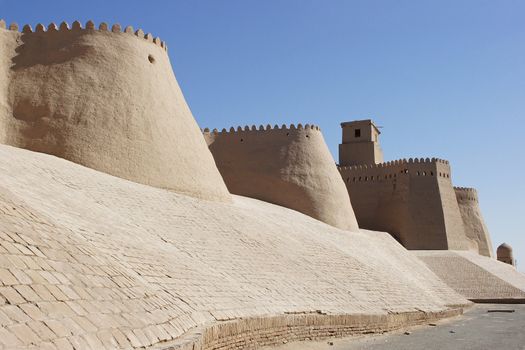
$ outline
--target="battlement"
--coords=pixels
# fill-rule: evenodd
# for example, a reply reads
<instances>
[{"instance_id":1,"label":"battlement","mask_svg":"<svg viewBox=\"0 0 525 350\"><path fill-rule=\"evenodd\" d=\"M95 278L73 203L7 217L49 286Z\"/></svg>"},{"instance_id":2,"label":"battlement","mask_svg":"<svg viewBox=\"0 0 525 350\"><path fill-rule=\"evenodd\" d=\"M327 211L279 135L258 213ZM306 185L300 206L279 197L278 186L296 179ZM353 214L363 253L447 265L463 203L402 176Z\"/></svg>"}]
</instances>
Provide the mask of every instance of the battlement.
<instances>
[{"instance_id":1,"label":"battlement","mask_svg":"<svg viewBox=\"0 0 525 350\"><path fill-rule=\"evenodd\" d=\"M454 188L458 201L465 201L469 200L470 201L478 201L478 197L477 190L473 188L461 187L454 187Z\"/></svg>"},{"instance_id":2,"label":"battlement","mask_svg":"<svg viewBox=\"0 0 525 350\"><path fill-rule=\"evenodd\" d=\"M411 158L407 159L402 159L376 164L369 164L346 166L339 166L338 168L341 170L355 170L370 169L381 168L394 167L405 164L431 163L439 163L449 165L449 161L437 158Z\"/></svg>"},{"instance_id":3,"label":"battlement","mask_svg":"<svg viewBox=\"0 0 525 350\"><path fill-rule=\"evenodd\" d=\"M84 29L79 21L73 22L71 28L67 22L63 22L58 26L54 23L50 23L47 27L39 22L33 31L32 25L27 24L22 27L22 33L26 34L39 33L47 33L51 34L59 32L78 31L95 31L97 30L94 22L90 20L86 22ZM154 37L151 33L146 33L141 29L134 31L132 26L125 27L123 31L121 25L117 23L112 25L110 29L109 24L103 22L98 26L98 31L116 33L122 33L136 36L138 38L143 39L160 47L167 51L167 44L158 37ZM19 31L19 27L17 23L12 23L7 27L5 20L0 19L0 29L6 29L17 32Z\"/></svg>"},{"instance_id":4,"label":"battlement","mask_svg":"<svg viewBox=\"0 0 525 350\"><path fill-rule=\"evenodd\" d=\"M411 158L407 159L402 159L376 164L368 164L337 167L346 183L352 182L356 183L363 182L380 182L395 179L399 176L422 177L428 176L432 177L435 176L439 178L450 179L450 166L447 160L436 158Z\"/></svg>"},{"instance_id":5,"label":"battlement","mask_svg":"<svg viewBox=\"0 0 525 350\"><path fill-rule=\"evenodd\" d=\"M321 131L320 127L312 124L305 124L304 126L300 123L295 126L295 124L291 124L288 126L284 123L280 128L277 124L272 127L269 123L265 126L261 125L257 128L256 124L251 126L246 125L243 127L240 126L236 127L231 127L227 130L228 129L224 128L220 131L215 128L210 131L210 128L200 129L204 133L211 133L215 134L224 133L231 134L249 132L259 132L264 131L264 132L277 130L281 131L286 130L286 131L295 130L314 130Z\"/></svg>"}]
</instances>

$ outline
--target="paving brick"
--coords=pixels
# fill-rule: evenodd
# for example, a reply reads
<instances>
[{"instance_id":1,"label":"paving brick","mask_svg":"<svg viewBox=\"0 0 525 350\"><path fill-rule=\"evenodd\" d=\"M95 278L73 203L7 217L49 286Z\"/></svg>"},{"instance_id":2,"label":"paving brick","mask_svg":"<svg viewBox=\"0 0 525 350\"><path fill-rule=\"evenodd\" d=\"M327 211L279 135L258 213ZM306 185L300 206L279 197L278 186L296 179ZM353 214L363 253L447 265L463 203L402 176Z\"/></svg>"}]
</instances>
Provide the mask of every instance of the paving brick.
<instances>
[{"instance_id":1,"label":"paving brick","mask_svg":"<svg viewBox=\"0 0 525 350\"><path fill-rule=\"evenodd\" d=\"M59 350L74 350L74 349L70 342L65 338L57 338L53 340L53 342L57 348Z\"/></svg>"},{"instance_id":2,"label":"paving brick","mask_svg":"<svg viewBox=\"0 0 525 350\"><path fill-rule=\"evenodd\" d=\"M15 285L17 286L13 286L16 290L25 300L33 302L36 302L40 300L40 298L31 287L32 286L26 285Z\"/></svg>"},{"instance_id":3,"label":"paving brick","mask_svg":"<svg viewBox=\"0 0 525 350\"><path fill-rule=\"evenodd\" d=\"M0 285L11 286L9 285L14 285L19 283L15 276L11 273L8 269L0 268Z\"/></svg>"},{"instance_id":4,"label":"paving brick","mask_svg":"<svg viewBox=\"0 0 525 350\"><path fill-rule=\"evenodd\" d=\"M6 299L8 303L14 305L26 302L26 300L19 294L15 288L11 287L0 287L0 294Z\"/></svg>"},{"instance_id":5,"label":"paving brick","mask_svg":"<svg viewBox=\"0 0 525 350\"><path fill-rule=\"evenodd\" d=\"M56 338L56 334L48 327L43 322L39 321L31 321L27 323L27 325L31 330L37 334L39 338L45 341L50 340L54 340L52 339Z\"/></svg>"},{"instance_id":6,"label":"paving brick","mask_svg":"<svg viewBox=\"0 0 525 350\"><path fill-rule=\"evenodd\" d=\"M15 324L7 327L7 329L17 337L23 344L27 345L31 344L36 345L40 344L42 341L34 331L25 324Z\"/></svg>"}]
</instances>

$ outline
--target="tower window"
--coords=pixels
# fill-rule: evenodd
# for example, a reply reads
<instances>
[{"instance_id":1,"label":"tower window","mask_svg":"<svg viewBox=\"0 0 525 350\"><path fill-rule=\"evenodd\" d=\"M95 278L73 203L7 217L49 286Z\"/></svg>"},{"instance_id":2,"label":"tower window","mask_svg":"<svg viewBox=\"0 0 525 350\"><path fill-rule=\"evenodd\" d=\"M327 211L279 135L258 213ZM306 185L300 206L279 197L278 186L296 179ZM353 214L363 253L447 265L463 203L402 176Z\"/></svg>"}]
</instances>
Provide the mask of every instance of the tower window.
<instances>
[{"instance_id":1,"label":"tower window","mask_svg":"<svg viewBox=\"0 0 525 350\"><path fill-rule=\"evenodd\" d=\"M361 130L359 129L355 129L354 132L356 138L359 138L361 135Z\"/></svg>"}]
</instances>

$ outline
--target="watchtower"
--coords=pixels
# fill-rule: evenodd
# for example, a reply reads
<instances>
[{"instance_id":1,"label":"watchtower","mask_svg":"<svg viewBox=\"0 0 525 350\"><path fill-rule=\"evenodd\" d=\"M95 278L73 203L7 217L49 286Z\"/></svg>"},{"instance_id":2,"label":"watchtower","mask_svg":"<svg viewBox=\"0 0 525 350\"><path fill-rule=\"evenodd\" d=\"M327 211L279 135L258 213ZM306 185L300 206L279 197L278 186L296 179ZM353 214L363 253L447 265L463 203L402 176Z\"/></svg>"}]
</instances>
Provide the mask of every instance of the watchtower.
<instances>
[{"instance_id":1,"label":"watchtower","mask_svg":"<svg viewBox=\"0 0 525 350\"><path fill-rule=\"evenodd\" d=\"M513 266L515 266L515 261L513 255L513 251L511 246L505 243L502 243L497 249L497 260L509 264Z\"/></svg>"},{"instance_id":2,"label":"watchtower","mask_svg":"<svg viewBox=\"0 0 525 350\"><path fill-rule=\"evenodd\" d=\"M339 166L345 166L363 164L377 164L383 162L383 154L379 142L379 138L380 132L377 126L369 119L365 120L361 120L341 123L342 131L342 144L339 145Z\"/></svg>"}]
</instances>

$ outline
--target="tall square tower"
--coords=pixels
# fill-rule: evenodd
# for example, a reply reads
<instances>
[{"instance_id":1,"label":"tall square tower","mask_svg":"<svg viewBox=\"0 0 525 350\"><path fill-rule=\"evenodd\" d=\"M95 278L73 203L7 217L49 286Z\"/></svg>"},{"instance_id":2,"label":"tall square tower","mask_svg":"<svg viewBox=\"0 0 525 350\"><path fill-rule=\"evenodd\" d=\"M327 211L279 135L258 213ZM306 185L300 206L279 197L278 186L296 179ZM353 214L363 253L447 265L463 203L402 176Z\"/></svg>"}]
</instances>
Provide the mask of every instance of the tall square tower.
<instances>
[{"instance_id":1,"label":"tall square tower","mask_svg":"<svg viewBox=\"0 0 525 350\"><path fill-rule=\"evenodd\" d=\"M377 164L383 162L383 154L379 142L379 138L380 132L376 125L369 119L365 120L361 120L341 123L342 131L342 144L339 144L339 166L345 166L363 164Z\"/></svg>"}]
</instances>

